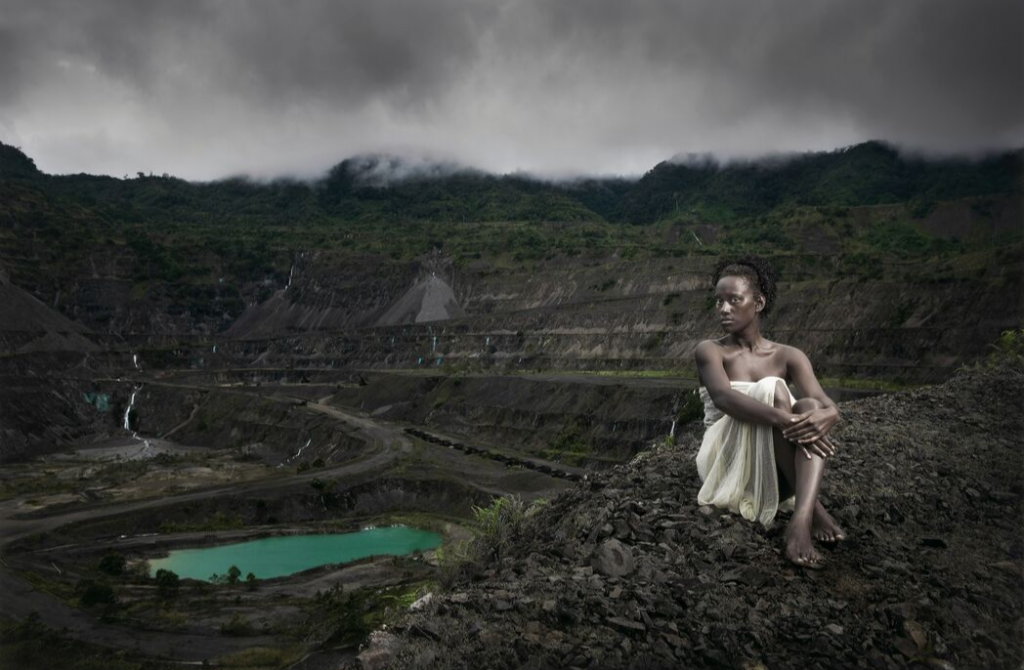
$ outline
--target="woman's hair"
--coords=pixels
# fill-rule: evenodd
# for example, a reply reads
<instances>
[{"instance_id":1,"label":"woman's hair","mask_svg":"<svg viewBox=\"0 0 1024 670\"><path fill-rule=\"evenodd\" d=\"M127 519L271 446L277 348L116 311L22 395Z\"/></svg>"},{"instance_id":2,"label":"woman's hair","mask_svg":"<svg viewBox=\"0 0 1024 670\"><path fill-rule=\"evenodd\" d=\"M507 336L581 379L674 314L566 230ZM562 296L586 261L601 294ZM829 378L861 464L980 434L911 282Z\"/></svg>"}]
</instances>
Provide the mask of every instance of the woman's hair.
<instances>
[{"instance_id":1,"label":"woman's hair","mask_svg":"<svg viewBox=\"0 0 1024 670\"><path fill-rule=\"evenodd\" d=\"M724 259L716 265L713 276L713 283L717 285L718 281L724 276L733 276L745 278L749 281L754 292L763 296L766 303L760 314L767 315L774 304L776 297L776 284L777 276L766 259L755 256L746 256L739 258Z\"/></svg>"}]
</instances>

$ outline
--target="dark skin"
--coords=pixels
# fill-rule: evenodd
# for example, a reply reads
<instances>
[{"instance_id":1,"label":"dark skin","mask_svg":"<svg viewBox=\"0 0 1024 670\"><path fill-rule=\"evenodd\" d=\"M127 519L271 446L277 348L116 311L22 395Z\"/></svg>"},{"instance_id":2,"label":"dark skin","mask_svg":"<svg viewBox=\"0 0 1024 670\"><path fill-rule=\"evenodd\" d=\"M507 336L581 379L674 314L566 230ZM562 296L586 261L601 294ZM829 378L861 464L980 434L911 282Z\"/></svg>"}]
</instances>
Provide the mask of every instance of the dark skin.
<instances>
[{"instance_id":1,"label":"dark skin","mask_svg":"<svg viewBox=\"0 0 1024 670\"><path fill-rule=\"evenodd\" d=\"M775 459L780 476L780 500L796 495L795 511L785 533L787 559L800 567L817 568L823 567L823 558L814 548L812 538L825 542L836 542L845 538L845 534L820 503L818 496L826 461L836 454L836 446L828 435L840 417L838 409L821 387L805 354L798 349L767 340L760 335L760 315L766 300L746 277L723 276L715 287L716 311L726 335L719 339L700 342L695 353L700 381L719 410L739 420L773 426ZM801 398L793 400L786 385L779 383L776 389L774 406L770 407L730 388L730 381L758 381L771 375L793 383Z\"/></svg>"}]
</instances>

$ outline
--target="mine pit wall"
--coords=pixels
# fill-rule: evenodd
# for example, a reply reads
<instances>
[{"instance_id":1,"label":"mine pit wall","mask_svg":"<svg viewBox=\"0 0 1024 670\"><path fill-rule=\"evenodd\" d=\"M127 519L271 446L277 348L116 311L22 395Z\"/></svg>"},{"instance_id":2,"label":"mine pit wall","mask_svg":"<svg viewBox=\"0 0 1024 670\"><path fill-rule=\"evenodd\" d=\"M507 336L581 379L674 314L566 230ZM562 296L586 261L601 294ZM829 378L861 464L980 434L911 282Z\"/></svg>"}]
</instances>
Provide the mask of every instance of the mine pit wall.
<instances>
[{"instance_id":1,"label":"mine pit wall","mask_svg":"<svg viewBox=\"0 0 1024 670\"><path fill-rule=\"evenodd\" d=\"M54 380L43 377L16 376L5 380L0 395L5 411L0 426L0 462L73 448L83 448L98 439L117 437L129 439L122 423L134 388L138 387L130 425L143 438L165 438L181 444L219 449L235 449L243 456L292 467L322 459L327 464L347 461L367 453L369 446L349 425L305 408L305 400L264 398L229 390L188 388L143 381L120 381Z\"/></svg>"},{"instance_id":2,"label":"mine pit wall","mask_svg":"<svg viewBox=\"0 0 1024 670\"><path fill-rule=\"evenodd\" d=\"M291 467L321 459L327 464L347 461L367 453L370 447L351 427L337 420L305 409L304 401L295 399L275 400L229 390L201 390L151 384L144 387L137 399L139 418L138 430L145 435L161 437L173 430L168 439L191 446L202 446L217 449L237 449L240 455L256 458L275 465L281 463Z\"/></svg>"},{"instance_id":3,"label":"mine pit wall","mask_svg":"<svg viewBox=\"0 0 1024 670\"><path fill-rule=\"evenodd\" d=\"M486 261L472 261L455 272L456 294L468 316L456 320L372 328L370 315L388 306L387 295L397 300L415 273L408 263L397 269L380 260L379 278L367 263L359 265L366 277L347 270L335 278L331 273L341 261L313 254L307 259L292 288L274 297L277 311L294 308L308 315L304 319L260 322L255 311L246 318L246 327L231 328L196 344L165 333L126 336L126 347L137 349L143 366L152 369L206 369L240 367L349 369L364 368L457 367L516 371L540 367L625 370L692 368L692 352L697 342L720 333L711 305L710 273L716 257L614 261L555 259L516 269L498 268ZM922 264L890 261L869 273L844 256L807 254L772 258L788 281L780 285L776 314L765 323L772 336L806 350L821 375L897 379L909 382L943 381L960 365L982 356L1002 331L1024 323L1024 305L1005 309L1005 295L1019 295L1024 285L1012 259L988 263L969 278L920 281Z\"/></svg>"},{"instance_id":4,"label":"mine pit wall","mask_svg":"<svg viewBox=\"0 0 1024 670\"><path fill-rule=\"evenodd\" d=\"M536 307L513 312L478 314L452 321L293 336L260 341L231 341L218 343L218 352L233 365L332 369L395 368L520 371L529 369L622 370L693 370L693 350L699 341L721 334L704 285L692 289ZM764 325L769 336L806 351L820 376L888 379L906 382L936 382L948 378L957 367L986 355L1002 331L1018 327L1024 318L1021 308L1005 310L1005 296L1022 290L1018 277L998 285L986 280L964 280L942 283L830 281L816 280L780 285L778 307Z\"/></svg>"},{"instance_id":5,"label":"mine pit wall","mask_svg":"<svg viewBox=\"0 0 1024 670\"><path fill-rule=\"evenodd\" d=\"M628 384L606 379L572 380L532 379L528 377L469 376L465 377L425 376L367 372L367 386L340 388L330 403L363 410L381 418L408 422L461 436L474 446L472 441L547 458L559 457L558 452L548 452L559 440L586 444L582 454L566 456L578 460L578 464L599 467L626 460L655 439L668 435L689 383L684 380L653 380Z\"/></svg>"},{"instance_id":6,"label":"mine pit wall","mask_svg":"<svg viewBox=\"0 0 1024 670\"><path fill-rule=\"evenodd\" d=\"M0 405L3 409L0 415L0 462L9 462L65 449L73 441L90 436L101 435L110 429L116 406L103 398L104 388L85 382L63 381L57 383L46 377L16 375L0 377ZM87 401L85 395L100 393L97 399L99 407Z\"/></svg>"}]
</instances>

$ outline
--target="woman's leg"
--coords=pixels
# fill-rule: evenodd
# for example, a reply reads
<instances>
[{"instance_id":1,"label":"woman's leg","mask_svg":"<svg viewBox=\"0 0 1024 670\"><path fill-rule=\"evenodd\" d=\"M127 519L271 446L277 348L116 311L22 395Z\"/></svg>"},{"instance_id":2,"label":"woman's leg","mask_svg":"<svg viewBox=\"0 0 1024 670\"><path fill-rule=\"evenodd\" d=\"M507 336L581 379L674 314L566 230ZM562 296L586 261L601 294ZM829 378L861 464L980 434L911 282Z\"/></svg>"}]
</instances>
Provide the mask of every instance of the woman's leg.
<instances>
[{"instance_id":1,"label":"woman's leg","mask_svg":"<svg viewBox=\"0 0 1024 670\"><path fill-rule=\"evenodd\" d=\"M783 437L780 430L774 429L773 441L776 463L789 487L784 491L780 488L780 500L785 492L795 491L796 499L794 513L786 530L786 555L789 560L801 566L818 567L822 562L822 556L813 548L812 531L817 516L815 508L820 506L817 497L824 471L824 459L812 453L808 459L804 450ZM775 407L796 413L804 412L814 408L817 401L801 400L794 404L785 383L778 382L775 395Z\"/></svg>"},{"instance_id":2,"label":"woman's leg","mask_svg":"<svg viewBox=\"0 0 1024 670\"><path fill-rule=\"evenodd\" d=\"M820 488L820 477L815 492L815 503L813 512L812 535L816 540L828 543L834 543L845 539L845 533L824 507L818 495ZM805 398L795 402L792 411L797 414L821 408L821 403L813 398ZM807 462L807 458L800 447L794 445L796 457L795 462ZM822 476L824 469L824 462L822 462Z\"/></svg>"}]
</instances>

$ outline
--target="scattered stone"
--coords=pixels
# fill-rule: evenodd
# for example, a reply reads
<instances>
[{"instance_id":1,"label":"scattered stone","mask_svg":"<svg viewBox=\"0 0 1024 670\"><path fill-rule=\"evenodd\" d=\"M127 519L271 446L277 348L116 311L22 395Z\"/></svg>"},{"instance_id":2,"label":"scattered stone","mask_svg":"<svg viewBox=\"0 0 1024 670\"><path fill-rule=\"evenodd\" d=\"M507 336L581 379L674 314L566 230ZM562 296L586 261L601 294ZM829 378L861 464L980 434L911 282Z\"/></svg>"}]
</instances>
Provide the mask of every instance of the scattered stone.
<instances>
[{"instance_id":1,"label":"scattered stone","mask_svg":"<svg viewBox=\"0 0 1024 670\"><path fill-rule=\"evenodd\" d=\"M1018 463L1022 374L1000 370L965 371L948 384L841 404L844 420L836 426L837 441L848 448L829 464L822 501L848 533L845 543L825 549L826 569L809 573L789 565L783 558L783 532L791 514L782 511L768 529L695 501L700 484L693 461L700 442L700 425L679 433L677 447L648 449L627 465L592 474L529 517L501 560L456 586L456 593L442 599L451 611L410 612L399 627L405 647L392 658L391 667L412 670L633 667L744 668L751 670L828 670L836 666L883 670L911 667L952 670L948 657L964 668L1014 667L1024 655L1019 628L1024 608L1020 598L1022 549L1018 506L1023 486L1012 463ZM425 622L436 624L440 642L415 628ZM433 665L423 665L415 649L436 651ZM958 419L964 414L979 414L984 430ZM513 605L498 612L499 600Z\"/></svg>"},{"instance_id":2,"label":"scattered stone","mask_svg":"<svg viewBox=\"0 0 1024 670\"><path fill-rule=\"evenodd\" d=\"M414 612L419 611L425 608L434 598L434 594L431 592L426 594L414 602L409 606L409 610Z\"/></svg>"},{"instance_id":3,"label":"scattered stone","mask_svg":"<svg viewBox=\"0 0 1024 670\"><path fill-rule=\"evenodd\" d=\"M646 626L642 623L618 617L609 617L605 619L610 624L629 631L644 632L646 631Z\"/></svg>"},{"instance_id":4,"label":"scattered stone","mask_svg":"<svg viewBox=\"0 0 1024 670\"><path fill-rule=\"evenodd\" d=\"M608 576L617 577L629 575L635 570L635 563L631 549L616 539L609 539L599 546L592 559L592 568L602 574Z\"/></svg>"}]
</instances>

